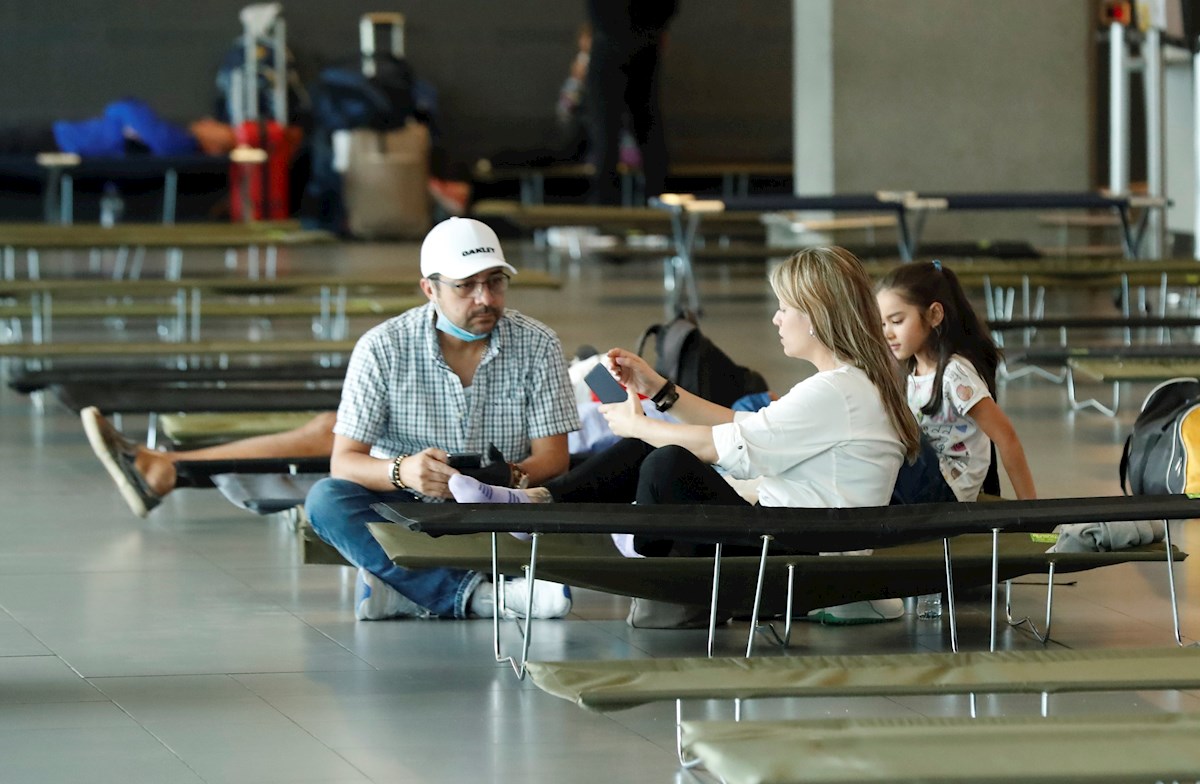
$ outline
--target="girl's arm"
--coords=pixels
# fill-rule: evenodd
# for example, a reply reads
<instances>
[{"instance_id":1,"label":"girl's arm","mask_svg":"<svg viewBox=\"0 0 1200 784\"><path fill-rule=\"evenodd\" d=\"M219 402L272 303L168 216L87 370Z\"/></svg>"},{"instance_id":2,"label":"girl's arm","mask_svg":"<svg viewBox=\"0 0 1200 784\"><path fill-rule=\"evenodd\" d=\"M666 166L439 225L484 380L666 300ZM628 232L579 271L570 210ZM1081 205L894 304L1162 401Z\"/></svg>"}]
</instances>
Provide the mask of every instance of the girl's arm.
<instances>
[{"instance_id":1,"label":"girl's arm","mask_svg":"<svg viewBox=\"0 0 1200 784\"><path fill-rule=\"evenodd\" d=\"M1010 420L992 398L982 398L967 413L993 442L1018 499L1023 500L1037 498L1036 490L1023 448Z\"/></svg>"}]
</instances>

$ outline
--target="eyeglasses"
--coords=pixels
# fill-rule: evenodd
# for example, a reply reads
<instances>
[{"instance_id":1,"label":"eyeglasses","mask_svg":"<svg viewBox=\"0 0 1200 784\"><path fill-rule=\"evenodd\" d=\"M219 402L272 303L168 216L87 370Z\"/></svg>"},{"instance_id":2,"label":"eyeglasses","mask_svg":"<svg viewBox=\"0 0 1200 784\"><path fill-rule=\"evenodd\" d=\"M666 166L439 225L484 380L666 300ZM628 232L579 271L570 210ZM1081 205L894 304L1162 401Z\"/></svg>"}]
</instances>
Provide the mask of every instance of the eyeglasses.
<instances>
[{"instance_id":1,"label":"eyeglasses","mask_svg":"<svg viewBox=\"0 0 1200 784\"><path fill-rule=\"evenodd\" d=\"M453 291L456 296L462 299L471 299L479 296L484 288L494 295L500 295L507 291L510 281L510 277L500 272L483 280L469 280L458 282L452 282L435 276L429 277L431 281L444 285Z\"/></svg>"}]
</instances>

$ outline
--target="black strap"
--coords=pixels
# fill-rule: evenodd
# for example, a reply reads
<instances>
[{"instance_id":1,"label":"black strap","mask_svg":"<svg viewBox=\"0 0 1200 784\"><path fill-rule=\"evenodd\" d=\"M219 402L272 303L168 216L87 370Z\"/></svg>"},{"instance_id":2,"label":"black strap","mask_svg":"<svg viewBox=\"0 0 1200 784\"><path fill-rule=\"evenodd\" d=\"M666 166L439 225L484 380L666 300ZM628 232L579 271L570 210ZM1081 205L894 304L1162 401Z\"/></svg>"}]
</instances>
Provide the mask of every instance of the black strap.
<instances>
[{"instance_id":1,"label":"black strap","mask_svg":"<svg viewBox=\"0 0 1200 784\"><path fill-rule=\"evenodd\" d=\"M636 353L640 356L645 356L645 347L647 342L652 336L656 336L661 332L663 325L659 324L655 324L646 329L641 336L637 344Z\"/></svg>"},{"instance_id":2,"label":"black strap","mask_svg":"<svg viewBox=\"0 0 1200 784\"><path fill-rule=\"evenodd\" d=\"M1124 495L1129 495L1131 494L1126 486L1127 477L1130 459L1132 434L1126 440L1123 446L1119 469L1119 474L1120 486Z\"/></svg>"}]
</instances>

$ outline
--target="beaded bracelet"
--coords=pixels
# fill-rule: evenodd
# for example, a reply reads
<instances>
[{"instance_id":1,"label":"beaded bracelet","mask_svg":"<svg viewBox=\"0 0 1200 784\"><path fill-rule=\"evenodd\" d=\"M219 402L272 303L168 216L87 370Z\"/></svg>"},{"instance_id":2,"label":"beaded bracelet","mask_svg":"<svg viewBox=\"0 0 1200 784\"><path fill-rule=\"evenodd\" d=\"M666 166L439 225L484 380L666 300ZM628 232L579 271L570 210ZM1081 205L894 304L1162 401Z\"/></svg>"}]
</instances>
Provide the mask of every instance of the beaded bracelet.
<instances>
[{"instance_id":1,"label":"beaded bracelet","mask_svg":"<svg viewBox=\"0 0 1200 784\"><path fill-rule=\"evenodd\" d=\"M400 469L402 461L409 455L399 455L394 460L392 464L390 476L391 483L398 489L408 489L400 477Z\"/></svg>"}]
</instances>

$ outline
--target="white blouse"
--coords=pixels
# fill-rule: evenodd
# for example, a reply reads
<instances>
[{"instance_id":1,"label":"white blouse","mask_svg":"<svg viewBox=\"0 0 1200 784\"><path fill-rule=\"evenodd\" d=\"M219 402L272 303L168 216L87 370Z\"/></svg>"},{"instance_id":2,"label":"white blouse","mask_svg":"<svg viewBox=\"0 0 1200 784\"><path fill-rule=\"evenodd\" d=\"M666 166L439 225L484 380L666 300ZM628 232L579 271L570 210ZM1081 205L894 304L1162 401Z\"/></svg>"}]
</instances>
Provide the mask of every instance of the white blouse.
<instances>
[{"instance_id":1,"label":"white blouse","mask_svg":"<svg viewBox=\"0 0 1200 784\"><path fill-rule=\"evenodd\" d=\"M887 506L904 456L904 447L885 413L879 393L863 371L847 365L806 378L778 400L757 412L735 412L734 422L713 427L713 437L718 456L717 465L738 480L760 477L758 496L760 505L782 507L838 507Z\"/></svg>"}]
</instances>

